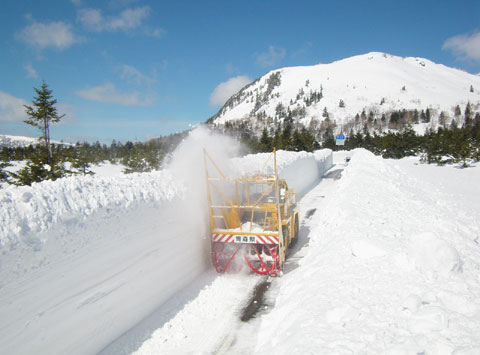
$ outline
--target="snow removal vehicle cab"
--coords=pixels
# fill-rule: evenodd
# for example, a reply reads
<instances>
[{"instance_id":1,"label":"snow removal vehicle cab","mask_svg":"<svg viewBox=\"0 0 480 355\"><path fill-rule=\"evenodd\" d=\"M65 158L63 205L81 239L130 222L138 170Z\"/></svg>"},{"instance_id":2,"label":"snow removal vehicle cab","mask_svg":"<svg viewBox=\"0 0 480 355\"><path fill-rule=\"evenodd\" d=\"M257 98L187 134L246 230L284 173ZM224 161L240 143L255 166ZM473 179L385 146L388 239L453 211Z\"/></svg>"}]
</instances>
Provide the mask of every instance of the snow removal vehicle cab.
<instances>
[{"instance_id":1,"label":"snow removal vehicle cab","mask_svg":"<svg viewBox=\"0 0 480 355\"><path fill-rule=\"evenodd\" d=\"M210 228L211 250L212 261L217 272L224 272L230 269L238 271L247 266L254 272L258 274L278 275L281 271L285 262L287 247L297 240L299 229L299 216L297 204L297 194L292 190L288 188L286 181L279 178L276 165L276 151L270 154L261 171L257 174L236 178L227 177L220 169L207 152L204 150Z\"/></svg>"}]
</instances>

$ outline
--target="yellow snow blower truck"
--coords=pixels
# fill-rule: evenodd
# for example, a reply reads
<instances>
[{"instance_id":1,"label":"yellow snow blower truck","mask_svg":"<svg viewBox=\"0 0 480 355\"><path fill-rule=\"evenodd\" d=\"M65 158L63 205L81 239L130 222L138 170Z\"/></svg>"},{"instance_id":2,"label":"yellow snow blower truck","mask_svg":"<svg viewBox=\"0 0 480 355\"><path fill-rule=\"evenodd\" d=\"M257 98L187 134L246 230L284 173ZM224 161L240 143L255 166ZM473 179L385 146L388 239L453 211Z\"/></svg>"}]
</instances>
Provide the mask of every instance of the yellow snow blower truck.
<instances>
[{"instance_id":1,"label":"yellow snow blower truck","mask_svg":"<svg viewBox=\"0 0 480 355\"><path fill-rule=\"evenodd\" d=\"M298 199L297 194L288 187L286 182L279 178L276 165L276 151L270 154L262 169L259 173L238 178L227 177L204 149L204 154L210 227L211 249L212 262L217 272L226 272L228 269L238 271L247 266L254 272L258 274L275 276L280 273L285 262L286 249L298 239L299 226Z\"/></svg>"}]
</instances>

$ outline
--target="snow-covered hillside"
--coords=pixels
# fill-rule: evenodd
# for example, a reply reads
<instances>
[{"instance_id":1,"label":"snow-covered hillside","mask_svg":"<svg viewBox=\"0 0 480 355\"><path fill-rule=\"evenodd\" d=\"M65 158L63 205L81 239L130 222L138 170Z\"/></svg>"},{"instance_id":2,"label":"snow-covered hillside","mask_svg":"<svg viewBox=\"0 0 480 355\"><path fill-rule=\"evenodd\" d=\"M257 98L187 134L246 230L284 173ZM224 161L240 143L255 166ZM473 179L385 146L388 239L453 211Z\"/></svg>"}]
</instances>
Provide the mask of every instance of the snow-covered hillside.
<instances>
[{"instance_id":1,"label":"snow-covered hillside","mask_svg":"<svg viewBox=\"0 0 480 355\"><path fill-rule=\"evenodd\" d=\"M443 111L451 119L454 115L454 109L458 104L463 111L468 101L473 105L480 104L480 77L457 69L447 67L423 58L404 58L382 53L374 52L341 60L331 63L311 66L282 68L268 73L246 87L229 99L225 105L212 119L212 123L221 124L237 120L259 118L268 125L277 120L281 122L290 110L294 118L308 127L312 119L323 122L325 107L331 121L335 120L338 126L352 120L363 111L368 115L371 111L378 120L383 113L401 109L412 110L432 109L432 114L435 118Z\"/></svg>"},{"instance_id":2,"label":"snow-covered hillside","mask_svg":"<svg viewBox=\"0 0 480 355\"><path fill-rule=\"evenodd\" d=\"M35 145L39 143L39 139L35 138L21 136L17 136L5 135L0 134L0 148L3 147L8 147L12 148L17 147L25 147L31 145ZM69 144L57 141L52 141L52 143L57 144Z\"/></svg>"}]
</instances>

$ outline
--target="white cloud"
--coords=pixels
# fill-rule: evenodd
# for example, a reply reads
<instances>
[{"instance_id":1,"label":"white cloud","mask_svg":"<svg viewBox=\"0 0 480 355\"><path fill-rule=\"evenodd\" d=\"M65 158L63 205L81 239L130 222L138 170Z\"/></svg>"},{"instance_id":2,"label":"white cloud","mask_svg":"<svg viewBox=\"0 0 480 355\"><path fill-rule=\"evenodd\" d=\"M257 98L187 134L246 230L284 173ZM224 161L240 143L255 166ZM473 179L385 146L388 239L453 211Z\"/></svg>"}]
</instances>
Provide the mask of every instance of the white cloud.
<instances>
[{"instance_id":1,"label":"white cloud","mask_svg":"<svg viewBox=\"0 0 480 355\"><path fill-rule=\"evenodd\" d=\"M153 29L147 29L145 32L147 35L152 37L159 38L163 38L165 35L167 31L161 28L157 28Z\"/></svg>"},{"instance_id":2,"label":"white cloud","mask_svg":"<svg viewBox=\"0 0 480 355\"><path fill-rule=\"evenodd\" d=\"M451 50L459 59L468 60L472 60L480 63L480 32L477 32L470 35L466 34L452 37L446 40L441 49Z\"/></svg>"},{"instance_id":3,"label":"white cloud","mask_svg":"<svg viewBox=\"0 0 480 355\"><path fill-rule=\"evenodd\" d=\"M5 92L0 91L0 121L24 121L27 117L25 111L24 105L29 104L23 99L17 98Z\"/></svg>"},{"instance_id":4,"label":"white cloud","mask_svg":"<svg viewBox=\"0 0 480 355\"><path fill-rule=\"evenodd\" d=\"M122 30L124 31L133 29L141 25L142 21L148 16L150 12L150 8L147 6L134 9L127 9L121 12L119 16L111 17L107 22L107 29L111 31Z\"/></svg>"},{"instance_id":5,"label":"white cloud","mask_svg":"<svg viewBox=\"0 0 480 355\"><path fill-rule=\"evenodd\" d=\"M82 90L77 91L76 94L81 97L88 100L97 102L118 104L124 106L148 106L152 104L151 98L145 97L142 98L138 92L126 93L122 93L118 92L117 88L111 83L106 83L106 84Z\"/></svg>"},{"instance_id":6,"label":"white cloud","mask_svg":"<svg viewBox=\"0 0 480 355\"><path fill-rule=\"evenodd\" d=\"M292 54L293 57L300 57L305 55L311 50L313 46L312 42L306 42L302 44L301 47Z\"/></svg>"},{"instance_id":7,"label":"white cloud","mask_svg":"<svg viewBox=\"0 0 480 355\"><path fill-rule=\"evenodd\" d=\"M101 10L95 9L79 9L77 16L78 20L88 29L92 31L98 31L98 32L102 31L104 24L104 19Z\"/></svg>"},{"instance_id":8,"label":"white cloud","mask_svg":"<svg viewBox=\"0 0 480 355\"><path fill-rule=\"evenodd\" d=\"M81 39L75 36L72 31L72 26L63 22L59 21L60 22L40 23L36 22L24 28L21 32L16 35L18 39L36 48L43 49L50 47L55 48L59 50L63 50L80 41Z\"/></svg>"},{"instance_id":9,"label":"white cloud","mask_svg":"<svg viewBox=\"0 0 480 355\"><path fill-rule=\"evenodd\" d=\"M252 81L251 79L246 76L238 76L229 79L225 82L220 83L213 91L210 97L210 106L220 106L224 104L231 96L235 94L241 89L245 86Z\"/></svg>"},{"instance_id":10,"label":"white cloud","mask_svg":"<svg viewBox=\"0 0 480 355\"><path fill-rule=\"evenodd\" d=\"M36 70L35 70L31 64L28 64L24 66L25 71L26 69L27 74L27 78L31 78L36 79L38 78L38 74Z\"/></svg>"},{"instance_id":11,"label":"white cloud","mask_svg":"<svg viewBox=\"0 0 480 355\"><path fill-rule=\"evenodd\" d=\"M257 64L258 64L263 67L267 67L276 65L277 64L284 58L286 54L286 50L283 48L271 46L269 46L268 51L269 52L262 53L257 55L256 60Z\"/></svg>"},{"instance_id":12,"label":"white cloud","mask_svg":"<svg viewBox=\"0 0 480 355\"><path fill-rule=\"evenodd\" d=\"M150 15L150 6L144 6L136 8L123 10L119 15L103 17L102 11L98 9L79 9L77 17L79 22L80 22L89 30L97 32L108 31L112 32L119 31L129 31L141 26L143 21ZM152 35L161 35L159 31L154 31Z\"/></svg>"},{"instance_id":13,"label":"white cloud","mask_svg":"<svg viewBox=\"0 0 480 355\"><path fill-rule=\"evenodd\" d=\"M151 75L148 76L142 73L138 70L132 66L127 65L123 65L119 67L120 77L128 82L137 84L138 85L148 85L152 84L156 81L155 77L157 76L155 72Z\"/></svg>"},{"instance_id":14,"label":"white cloud","mask_svg":"<svg viewBox=\"0 0 480 355\"><path fill-rule=\"evenodd\" d=\"M56 105L57 111L59 115L66 115L57 123L55 124L60 125L72 123L76 121L76 109L72 105L65 103L57 103Z\"/></svg>"}]
</instances>

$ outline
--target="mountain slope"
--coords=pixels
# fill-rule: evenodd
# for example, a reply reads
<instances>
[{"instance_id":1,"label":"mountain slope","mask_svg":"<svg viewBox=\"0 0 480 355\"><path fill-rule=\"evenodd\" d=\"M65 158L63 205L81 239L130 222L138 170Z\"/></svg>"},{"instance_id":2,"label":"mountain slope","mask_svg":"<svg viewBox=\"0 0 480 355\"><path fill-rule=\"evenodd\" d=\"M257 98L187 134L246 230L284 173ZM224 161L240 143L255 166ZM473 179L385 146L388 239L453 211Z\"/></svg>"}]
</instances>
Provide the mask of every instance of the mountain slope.
<instances>
[{"instance_id":1,"label":"mountain slope","mask_svg":"<svg viewBox=\"0 0 480 355\"><path fill-rule=\"evenodd\" d=\"M26 147L30 145L36 146L35 145L39 144L39 140L38 138L34 138L22 136L18 136L6 135L0 134L0 148L3 147L13 148L20 147ZM70 143L66 143L52 140L51 143L68 145Z\"/></svg>"},{"instance_id":2,"label":"mountain slope","mask_svg":"<svg viewBox=\"0 0 480 355\"><path fill-rule=\"evenodd\" d=\"M356 114L372 112L374 118L380 119L383 113L387 113L397 110L423 110L430 109L433 117L437 117L442 110L447 117L453 118L456 105L460 105L462 112L469 101L476 108L480 102L480 77L421 58L403 58L382 53L373 52L326 64L298 67L288 67L272 71L247 86L230 98L224 106L209 122L219 124L241 120L255 120L266 125L283 121L284 117L289 117L308 126L313 118L321 122L327 116L338 124L344 124L355 119Z\"/></svg>"}]
</instances>

